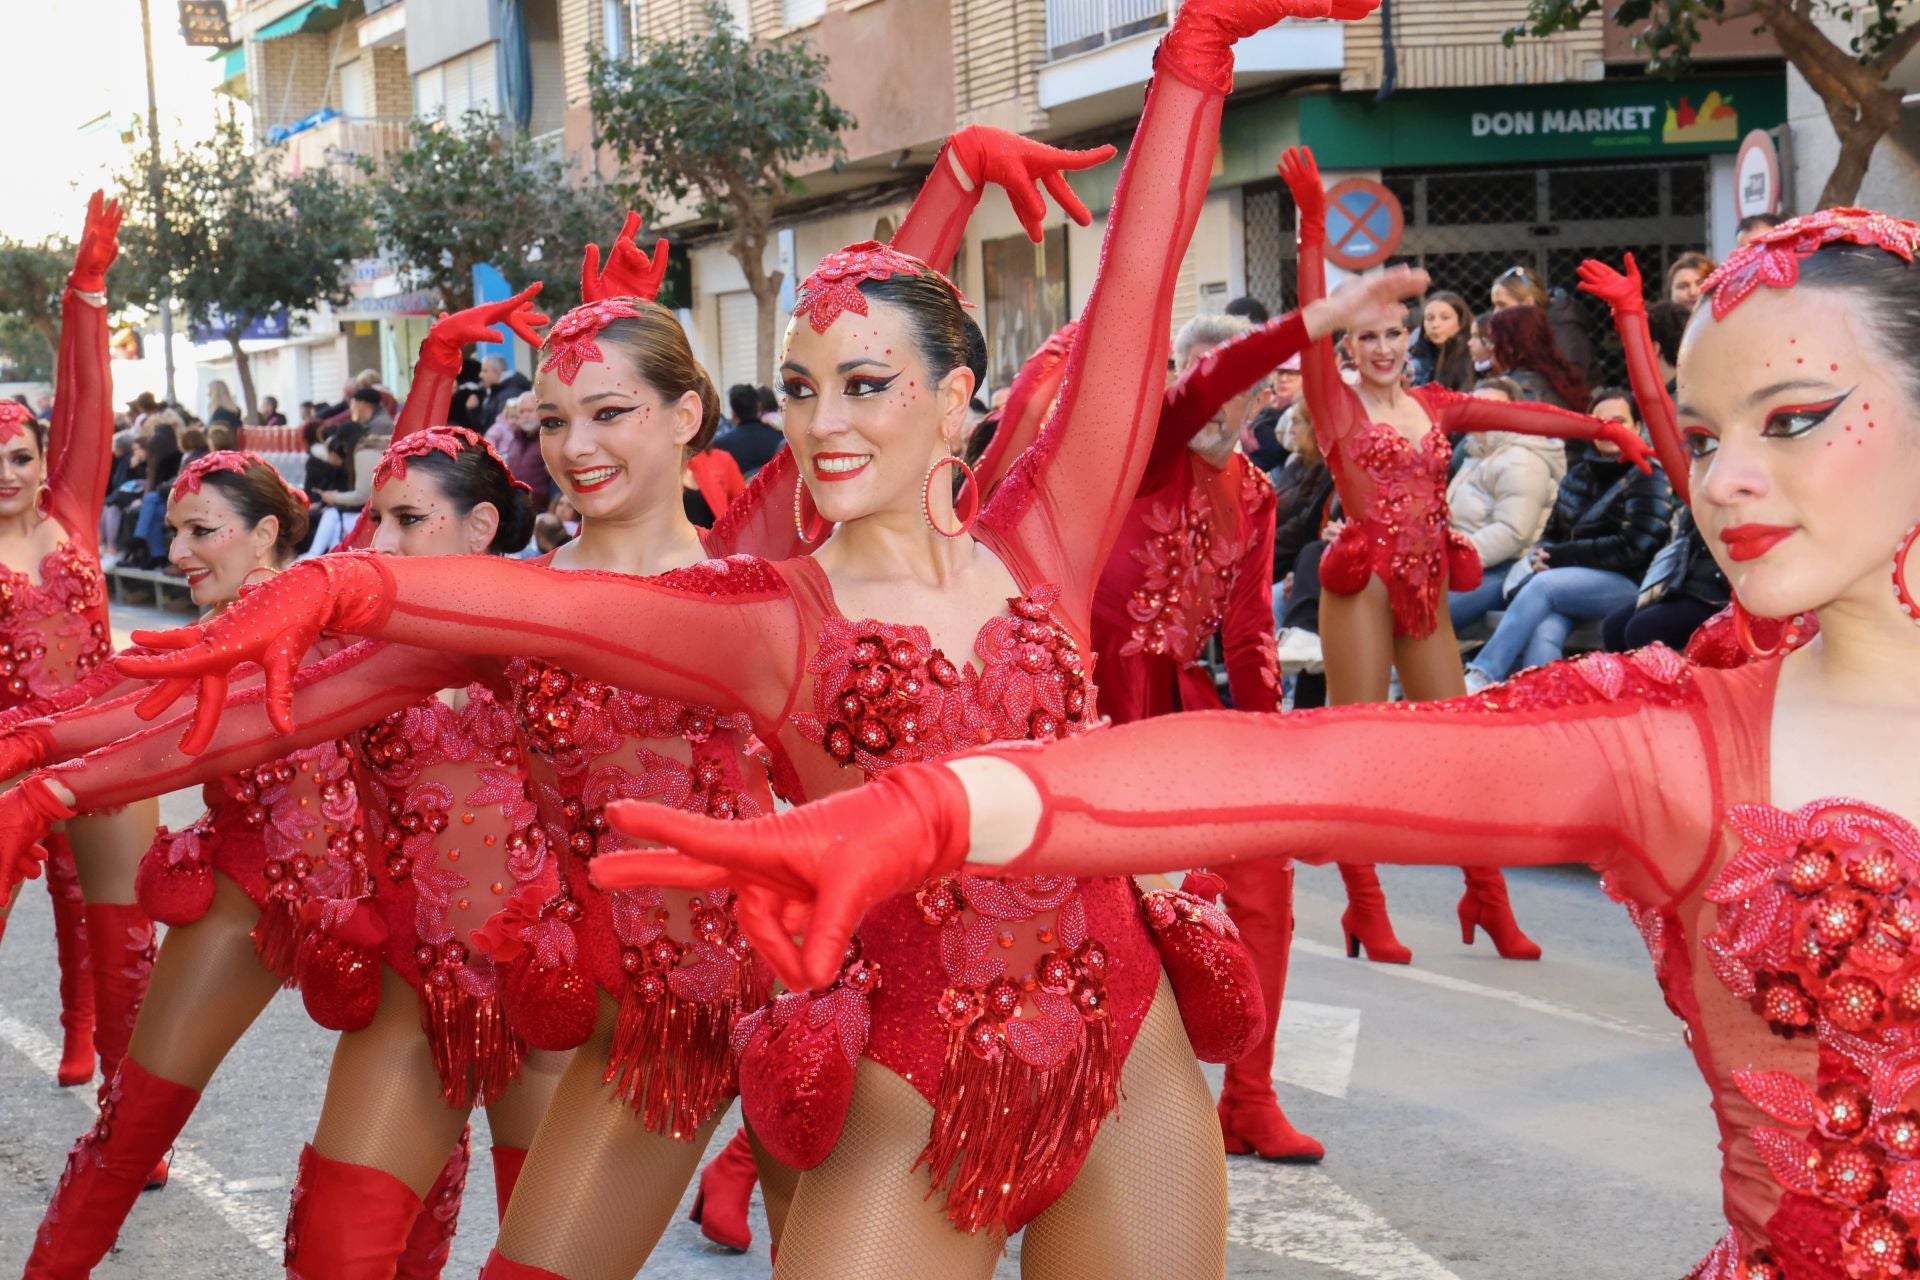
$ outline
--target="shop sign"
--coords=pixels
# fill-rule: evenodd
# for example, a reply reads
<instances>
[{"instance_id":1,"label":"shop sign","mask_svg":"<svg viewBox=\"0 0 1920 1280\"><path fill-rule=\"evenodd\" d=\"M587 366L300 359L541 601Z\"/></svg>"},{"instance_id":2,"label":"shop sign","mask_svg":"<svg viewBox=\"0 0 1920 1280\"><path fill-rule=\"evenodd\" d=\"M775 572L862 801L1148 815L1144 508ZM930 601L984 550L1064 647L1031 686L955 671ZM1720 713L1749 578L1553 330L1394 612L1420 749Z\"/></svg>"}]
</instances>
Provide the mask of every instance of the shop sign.
<instances>
[{"instance_id":1,"label":"shop sign","mask_svg":"<svg viewBox=\"0 0 1920 1280\"><path fill-rule=\"evenodd\" d=\"M1785 78L1772 76L1711 76L1401 92L1380 103L1370 94L1318 93L1300 97L1300 132L1325 168L1399 168L1454 164L1653 158L1735 152L1745 131L1774 128L1785 120Z\"/></svg>"}]
</instances>

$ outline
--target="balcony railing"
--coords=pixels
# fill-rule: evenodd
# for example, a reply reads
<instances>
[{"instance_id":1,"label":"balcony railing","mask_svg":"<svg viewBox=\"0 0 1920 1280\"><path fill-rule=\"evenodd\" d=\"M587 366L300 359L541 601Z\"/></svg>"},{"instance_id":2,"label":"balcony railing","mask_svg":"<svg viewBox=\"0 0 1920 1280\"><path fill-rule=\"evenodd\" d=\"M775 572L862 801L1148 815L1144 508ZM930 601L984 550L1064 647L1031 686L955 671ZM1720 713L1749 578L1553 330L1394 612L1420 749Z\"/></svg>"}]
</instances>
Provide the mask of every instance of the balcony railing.
<instances>
[{"instance_id":1,"label":"balcony railing","mask_svg":"<svg viewBox=\"0 0 1920 1280\"><path fill-rule=\"evenodd\" d=\"M1054 60L1097 49L1138 34L1166 26L1177 0L1046 0L1047 35L1050 58Z\"/></svg>"},{"instance_id":2,"label":"balcony railing","mask_svg":"<svg viewBox=\"0 0 1920 1280\"><path fill-rule=\"evenodd\" d=\"M287 168L290 173L306 172L328 166L348 181L361 181L361 160L369 161L376 172L384 168L390 156L408 148L411 122L409 117L354 117L338 115L283 138Z\"/></svg>"}]
</instances>

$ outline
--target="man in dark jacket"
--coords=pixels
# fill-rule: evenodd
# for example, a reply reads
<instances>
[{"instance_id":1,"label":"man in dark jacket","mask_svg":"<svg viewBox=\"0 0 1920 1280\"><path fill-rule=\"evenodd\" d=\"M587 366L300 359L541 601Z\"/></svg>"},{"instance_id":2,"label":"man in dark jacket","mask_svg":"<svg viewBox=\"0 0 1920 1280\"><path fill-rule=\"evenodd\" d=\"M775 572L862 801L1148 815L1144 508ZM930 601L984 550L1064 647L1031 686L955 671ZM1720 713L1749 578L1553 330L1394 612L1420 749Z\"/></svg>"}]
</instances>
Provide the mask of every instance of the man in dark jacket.
<instances>
[{"instance_id":1,"label":"man in dark jacket","mask_svg":"<svg viewBox=\"0 0 1920 1280\"><path fill-rule=\"evenodd\" d=\"M514 398L532 389L532 383L525 375L515 370L509 370L506 361L498 355L489 355L482 361L480 373L481 395L478 407L478 421L474 423L474 428L484 434Z\"/></svg>"},{"instance_id":2,"label":"man in dark jacket","mask_svg":"<svg viewBox=\"0 0 1920 1280\"><path fill-rule=\"evenodd\" d=\"M730 454L738 465L743 477L750 480L757 471L775 456L784 443L782 432L762 422L760 398L755 387L739 383L728 390L728 401L733 423L719 431L713 445Z\"/></svg>"},{"instance_id":3,"label":"man in dark jacket","mask_svg":"<svg viewBox=\"0 0 1920 1280\"><path fill-rule=\"evenodd\" d=\"M1658 642L1682 651L1695 630L1729 603L1732 594L1724 574L1712 556L1687 507L1683 505L1676 510L1670 541L1655 557L1643 579L1636 602L1608 616L1603 624L1604 648L1622 653Z\"/></svg>"},{"instance_id":4,"label":"man in dark jacket","mask_svg":"<svg viewBox=\"0 0 1920 1280\"><path fill-rule=\"evenodd\" d=\"M1513 596L1497 629L1466 670L1470 692L1497 682L1521 668L1541 665L1562 657L1568 635L1578 624L1600 620L1635 601L1641 578L1667 538L1675 501L1670 483L1657 466L1650 475L1622 460L1614 446L1596 442L1588 455L1570 466L1542 539L1529 556L1534 572ZM1595 417L1638 426L1629 394L1616 388L1601 388L1588 411Z\"/></svg>"}]
</instances>

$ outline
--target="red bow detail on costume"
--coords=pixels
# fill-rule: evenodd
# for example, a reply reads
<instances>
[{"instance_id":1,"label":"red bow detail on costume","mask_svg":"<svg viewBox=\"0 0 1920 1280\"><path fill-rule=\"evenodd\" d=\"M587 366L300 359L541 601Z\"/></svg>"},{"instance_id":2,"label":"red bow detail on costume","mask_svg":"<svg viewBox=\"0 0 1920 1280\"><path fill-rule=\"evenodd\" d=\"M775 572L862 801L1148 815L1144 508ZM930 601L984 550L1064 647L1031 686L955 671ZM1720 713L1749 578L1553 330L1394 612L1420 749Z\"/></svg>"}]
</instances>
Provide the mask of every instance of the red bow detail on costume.
<instances>
[{"instance_id":1,"label":"red bow detail on costume","mask_svg":"<svg viewBox=\"0 0 1920 1280\"><path fill-rule=\"evenodd\" d=\"M310 504L305 492L292 489L261 455L245 451L223 450L209 453L183 467L169 493L169 500L177 500L184 494L198 493L205 479L212 474L224 472L244 475L255 462L267 468L281 484L303 508Z\"/></svg>"},{"instance_id":2,"label":"red bow detail on costume","mask_svg":"<svg viewBox=\"0 0 1920 1280\"><path fill-rule=\"evenodd\" d=\"M548 331L543 347L549 353L541 368L542 372L555 371L563 383L571 384L586 361L602 362L605 358L595 339L600 331L615 319L636 317L642 314L632 299L611 298L583 304L566 313Z\"/></svg>"},{"instance_id":3,"label":"red bow detail on costume","mask_svg":"<svg viewBox=\"0 0 1920 1280\"><path fill-rule=\"evenodd\" d=\"M1731 255L1701 283L1701 290L1712 295L1712 314L1717 321L1761 285L1783 289L1798 282L1799 261L1831 243L1845 243L1880 248L1912 264L1920 238L1920 224L1877 211L1853 207L1839 207L1792 219L1765 232Z\"/></svg>"},{"instance_id":4,"label":"red bow detail on costume","mask_svg":"<svg viewBox=\"0 0 1920 1280\"><path fill-rule=\"evenodd\" d=\"M865 280L887 280L897 273L935 277L948 287L962 306L973 306L950 279L921 260L872 240L848 246L825 257L801 285L801 297L794 309L795 316L807 316L816 332L823 334L844 311L866 317L868 313L867 301L857 286Z\"/></svg>"},{"instance_id":5,"label":"red bow detail on costume","mask_svg":"<svg viewBox=\"0 0 1920 1280\"><path fill-rule=\"evenodd\" d=\"M35 420L30 412L16 401L10 400L0 400L0 444L8 443L17 437L26 435L31 429L31 423Z\"/></svg>"},{"instance_id":6,"label":"red bow detail on costume","mask_svg":"<svg viewBox=\"0 0 1920 1280\"><path fill-rule=\"evenodd\" d=\"M439 425L429 427L396 440L388 447L374 471L373 486L376 490L392 479L404 479L407 472L407 460L435 452L456 460L463 447L479 447L505 470L507 465L490 443L482 436L468 428L450 425ZM514 488L530 492L530 485L509 473Z\"/></svg>"}]
</instances>

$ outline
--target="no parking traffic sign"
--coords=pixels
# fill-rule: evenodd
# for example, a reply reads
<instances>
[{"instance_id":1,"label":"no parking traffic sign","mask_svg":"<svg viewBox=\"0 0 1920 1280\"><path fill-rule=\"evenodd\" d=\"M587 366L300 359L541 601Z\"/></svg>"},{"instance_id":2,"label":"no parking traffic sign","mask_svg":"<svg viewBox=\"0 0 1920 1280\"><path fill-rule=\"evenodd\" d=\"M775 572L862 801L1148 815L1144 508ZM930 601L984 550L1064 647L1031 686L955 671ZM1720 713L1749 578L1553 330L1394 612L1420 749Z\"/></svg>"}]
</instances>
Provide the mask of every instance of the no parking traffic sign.
<instances>
[{"instance_id":1,"label":"no parking traffic sign","mask_svg":"<svg viewBox=\"0 0 1920 1280\"><path fill-rule=\"evenodd\" d=\"M1398 249L1404 229L1404 211L1396 196L1380 182L1366 178L1349 178L1338 183L1328 192L1326 217L1327 258L1343 270L1362 271L1381 264Z\"/></svg>"}]
</instances>

